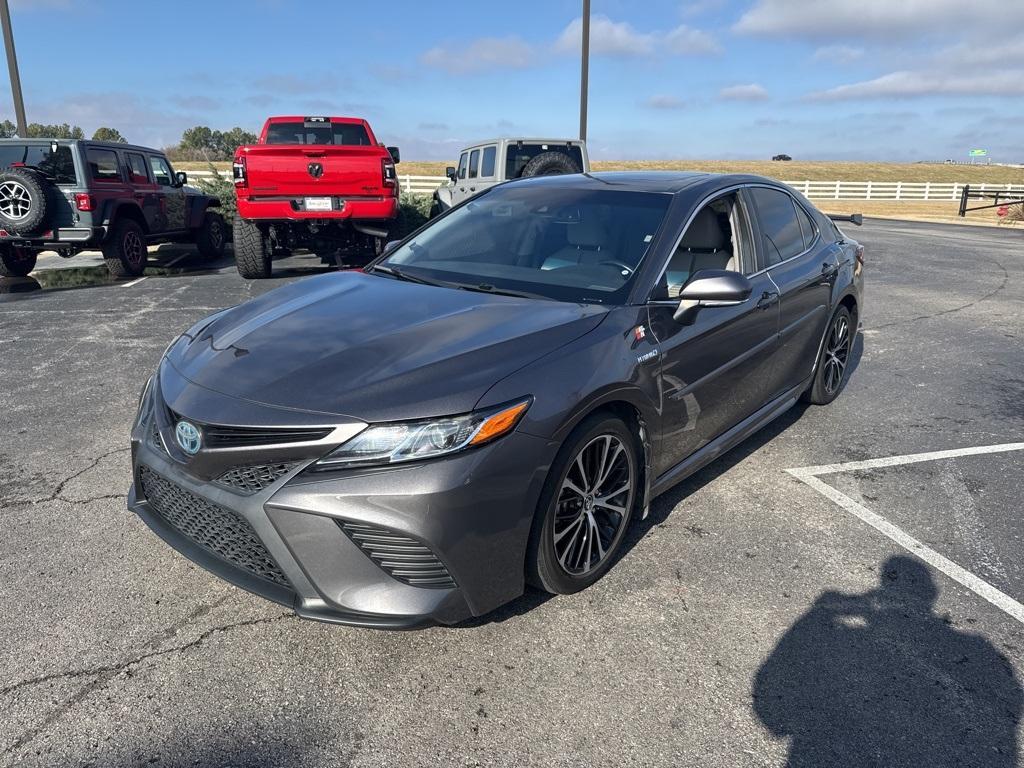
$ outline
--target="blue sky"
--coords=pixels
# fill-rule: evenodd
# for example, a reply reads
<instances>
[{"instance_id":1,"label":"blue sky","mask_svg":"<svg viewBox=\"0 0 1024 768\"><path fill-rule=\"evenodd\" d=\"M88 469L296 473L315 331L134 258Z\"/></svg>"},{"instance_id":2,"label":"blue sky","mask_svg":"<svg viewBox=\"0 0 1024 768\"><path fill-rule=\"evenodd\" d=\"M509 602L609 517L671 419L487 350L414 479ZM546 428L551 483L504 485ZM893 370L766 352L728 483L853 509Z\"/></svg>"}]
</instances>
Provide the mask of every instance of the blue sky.
<instances>
[{"instance_id":1,"label":"blue sky","mask_svg":"<svg viewBox=\"0 0 1024 768\"><path fill-rule=\"evenodd\" d=\"M353 114L369 118L381 140L400 145L407 159L453 159L461 145L496 135L575 135L578 129L579 0L524 0L514 3L448 1L386 3L195 0L12 0L12 13L29 121L78 123L89 132L102 123L116 127L131 141L160 146L171 144L191 125L257 130L269 114ZM1015 0L593 0L592 52L589 135L593 158L764 158L781 151L801 159L898 160L964 158L971 147L987 148L995 160L1024 161L1019 126L1024 113L1024 1ZM3 83L0 116L14 118Z\"/></svg>"}]
</instances>

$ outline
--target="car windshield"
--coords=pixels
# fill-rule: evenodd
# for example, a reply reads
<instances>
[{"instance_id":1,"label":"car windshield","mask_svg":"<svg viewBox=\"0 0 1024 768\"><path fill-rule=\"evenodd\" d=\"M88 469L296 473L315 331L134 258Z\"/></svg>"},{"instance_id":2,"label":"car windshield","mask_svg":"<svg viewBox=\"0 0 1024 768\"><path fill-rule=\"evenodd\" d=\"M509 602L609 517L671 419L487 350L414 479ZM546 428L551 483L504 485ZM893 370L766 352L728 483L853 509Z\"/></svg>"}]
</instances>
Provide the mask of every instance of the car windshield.
<instances>
[{"instance_id":1,"label":"car windshield","mask_svg":"<svg viewBox=\"0 0 1024 768\"><path fill-rule=\"evenodd\" d=\"M663 221L671 198L666 194L604 190L587 190L545 185L509 185L495 188L438 219L379 263L386 270L415 279L498 293L515 293L556 300L586 303L623 303L627 298L635 273Z\"/></svg>"}]
</instances>

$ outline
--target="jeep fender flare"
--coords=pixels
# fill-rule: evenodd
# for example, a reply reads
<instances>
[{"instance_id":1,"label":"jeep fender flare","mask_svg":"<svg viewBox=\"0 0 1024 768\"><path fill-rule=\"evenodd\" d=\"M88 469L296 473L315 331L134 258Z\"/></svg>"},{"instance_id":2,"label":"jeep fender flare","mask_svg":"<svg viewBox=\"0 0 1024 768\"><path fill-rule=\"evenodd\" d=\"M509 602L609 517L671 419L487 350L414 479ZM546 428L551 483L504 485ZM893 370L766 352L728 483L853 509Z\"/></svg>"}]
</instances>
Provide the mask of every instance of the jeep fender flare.
<instances>
[{"instance_id":1,"label":"jeep fender flare","mask_svg":"<svg viewBox=\"0 0 1024 768\"><path fill-rule=\"evenodd\" d=\"M206 196L195 195L193 199L189 201L189 207L187 227L190 229L197 229L202 226L206 212L211 208L221 208L222 204L219 198Z\"/></svg>"},{"instance_id":2,"label":"jeep fender flare","mask_svg":"<svg viewBox=\"0 0 1024 768\"><path fill-rule=\"evenodd\" d=\"M443 212L454 206L453 205L452 196L453 188L446 185L438 188L434 193L434 197L440 207L441 212Z\"/></svg>"},{"instance_id":3,"label":"jeep fender flare","mask_svg":"<svg viewBox=\"0 0 1024 768\"><path fill-rule=\"evenodd\" d=\"M112 231L115 223L118 219L126 217L138 222L147 236L149 232L149 228L141 207L133 201L119 200L112 200L107 203L106 209L101 219L104 230L104 240Z\"/></svg>"}]
</instances>

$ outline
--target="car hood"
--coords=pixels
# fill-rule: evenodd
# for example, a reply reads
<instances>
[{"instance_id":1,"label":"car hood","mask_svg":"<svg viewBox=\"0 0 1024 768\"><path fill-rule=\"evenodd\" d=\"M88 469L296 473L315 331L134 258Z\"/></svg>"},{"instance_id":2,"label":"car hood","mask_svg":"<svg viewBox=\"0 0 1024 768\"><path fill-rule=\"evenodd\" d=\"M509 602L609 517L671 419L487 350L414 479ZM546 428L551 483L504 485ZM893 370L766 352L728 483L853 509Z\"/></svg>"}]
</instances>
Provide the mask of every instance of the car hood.
<instances>
[{"instance_id":1,"label":"car hood","mask_svg":"<svg viewBox=\"0 0 1024 768\"><path fill-rule=\"evenodd\" d=\"M277 407L377 421L430 417L470 411L490 387L507 375L596 328L608 311L600 306L518 298L416 284L355 272L344 272L298 281L214 316L210 322L198 324L170 348L166 358L179 374L196 385L231 396Z\"/></svg>"}]
</instances>

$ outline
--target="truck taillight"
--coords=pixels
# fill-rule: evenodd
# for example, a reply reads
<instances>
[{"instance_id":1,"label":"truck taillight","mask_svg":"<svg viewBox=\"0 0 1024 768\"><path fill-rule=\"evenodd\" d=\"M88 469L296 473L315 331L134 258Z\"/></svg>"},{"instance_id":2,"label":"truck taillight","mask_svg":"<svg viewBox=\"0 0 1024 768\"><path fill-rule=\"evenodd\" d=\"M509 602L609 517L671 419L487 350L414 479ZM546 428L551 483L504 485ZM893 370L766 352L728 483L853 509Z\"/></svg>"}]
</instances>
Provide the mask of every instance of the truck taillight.
<instances>
[{"instance_id":1,"label":"truck taillight","mask_svg":"<svg viewBox=\"0 0 1024 768\"><path fill-rule=\"evenodd\" d=\"M395 165L391 159L387 158L382 158L382 178L383 186L387 188L397 188L397 179Z\"/></svg>"},{"instance_id":2,"label":"truck taillight","mask_svg":"<svg viewBox=\"0 0 1024 768\"><path fill-rule=\"evenodd\" d=\"M91 194L85 193L75 193L75 203L77 210L87 212L95 210L95 201Z\"/></svg>"},{"instance_id":3,"label":"truck taillight","mask_svg":"<svg viewBox=\"0 0 1024 768\"><path fill-rule=\"evenodd\" d=\"M244 156L239 156L234 161L232 166L233 174L233 181L237 187L246 187L248 183L247 180L246 161Z\"/></svg>"}]
</instances>

